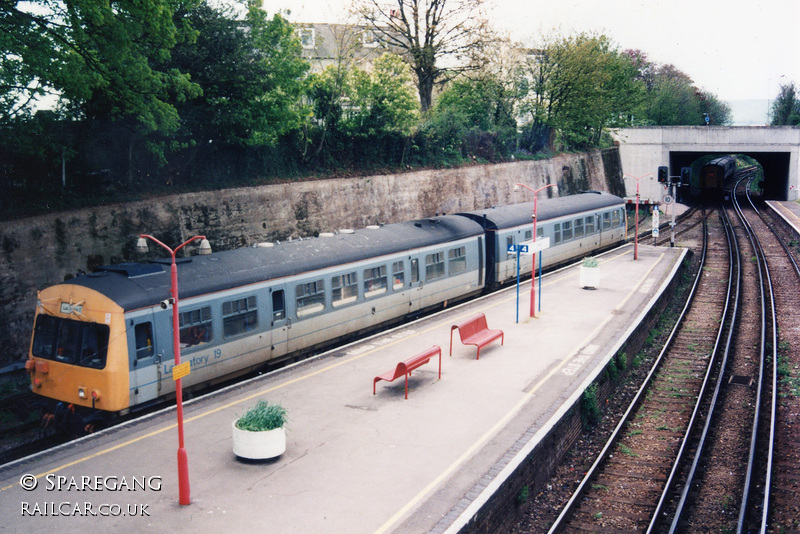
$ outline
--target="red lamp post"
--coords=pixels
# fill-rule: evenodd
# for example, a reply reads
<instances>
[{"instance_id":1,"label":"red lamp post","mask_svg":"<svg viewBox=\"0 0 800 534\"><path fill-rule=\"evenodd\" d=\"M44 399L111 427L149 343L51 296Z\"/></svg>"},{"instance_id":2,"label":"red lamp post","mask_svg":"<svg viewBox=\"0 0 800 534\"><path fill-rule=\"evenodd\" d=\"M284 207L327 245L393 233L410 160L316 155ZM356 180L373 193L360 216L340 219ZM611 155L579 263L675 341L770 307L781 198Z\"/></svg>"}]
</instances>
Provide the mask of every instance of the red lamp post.
<instances>
[{"instance_id":1,"label":"red lamp post","mask_svg":"<svg viewBox=\"0 0 800 534\"><path fill-rule=\"evenodd\" d=\"M533 230L532 241L536 242L537 232L536 226L537 222L538 193L543 190L550 187L557 187L557 184L548 184L538 189L534 189L527 185L520 183L516 183L514 187L515 190L519 190L519 187L523 187L533 192L534 196L534 206L532 215L533 223ZM536 264L534 252L532 259L531 288L530 311L530 317L535 318L535 266Z\"/></svg>"},{"instance_id":2,"label":"red lamp post","mask_svg":"<svg viewBox=\"0 0 800 534\"><path fill-rule=\"evenodd\" d=\"M174 363L176 367L181 364L180 349L178 291L178 284L176 260L176 253L190 243L196 240L201 240L199 252L203 254L211 254L211 247L205 236L194 236L173 250L169 247L154 237L143 233L137 243L137 250L142 253L147 251L147 239L152 240L170 253L171 259L171 289L173 312L173 341ZM179 504L184 505L190 504L190 494L188 464L188 455L185 448L183 426L182 379L178 377L176 381L176 394L179 446L177 455L179 486Z\"/></svg>"},{"instance_id":3,"label":"red lamp post","mask_svg":"<svg viewBox=\"0 0 800 534\"><path fill-rule=\"evenodd\" d=\"M634 260L638 260L638 228L639 214L640 192L640 179L653 175L649 173L642 176L638 177L626 174L624 177L632 178L636 180L637 187L636 190L635 218L634 256Z\"/></svg>"}]
</instances>

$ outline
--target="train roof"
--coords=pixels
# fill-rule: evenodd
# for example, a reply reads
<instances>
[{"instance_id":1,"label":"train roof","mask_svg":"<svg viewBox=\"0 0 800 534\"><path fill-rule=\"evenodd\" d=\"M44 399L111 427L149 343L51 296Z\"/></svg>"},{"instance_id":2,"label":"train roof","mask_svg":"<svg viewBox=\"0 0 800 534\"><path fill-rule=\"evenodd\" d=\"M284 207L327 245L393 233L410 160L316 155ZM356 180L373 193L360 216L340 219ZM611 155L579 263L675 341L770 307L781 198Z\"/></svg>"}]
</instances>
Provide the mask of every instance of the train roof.
<instances>
[{"instance_id":1,"label":"train roof","mask_svg":"<svg viewBox=\"0 0 800 534\"><path fill-rule=\"evenodd\" d=\"M563 197L538 200L537 217L539 222L580 213L624 204L624 199L608 193L592 191ZM460 214L480 222L486 229L497 230L510 228L530 223L534 205L533 201L523 203L466 212Z\"/></svg>"},{"instance_id":2,"label":"train roof","mask_svg":"<svg viewBox=\"0 0 800 534\"><path fill-rule=\"evenodd\" d=\"M723 156L709 161L703 165L703 167L712 166L726 166L732 164L730 163L735 163L735 158L731 156Z\"/></svg>"},{"instance_id":3,"label":"train roof","mask_svg":"<svg viewBox=\"0 0 800 534\"><path fill-rule=\"evenodd\" d=\"M312 238L281 243L270 247L254 247L225 251L177 260L180 298L187 298L274 279L391 254L400 253L483 234L480 225L466 218L453 215L446 215L422 220L385 225L377 228L341 232L332 236ZM127 311L153 305L169 297L170 281L170 259L141 263L127 263L101 267L95 272L72 279L64 283L86 286L106 295Z\"/></svg>"}]
</instances>

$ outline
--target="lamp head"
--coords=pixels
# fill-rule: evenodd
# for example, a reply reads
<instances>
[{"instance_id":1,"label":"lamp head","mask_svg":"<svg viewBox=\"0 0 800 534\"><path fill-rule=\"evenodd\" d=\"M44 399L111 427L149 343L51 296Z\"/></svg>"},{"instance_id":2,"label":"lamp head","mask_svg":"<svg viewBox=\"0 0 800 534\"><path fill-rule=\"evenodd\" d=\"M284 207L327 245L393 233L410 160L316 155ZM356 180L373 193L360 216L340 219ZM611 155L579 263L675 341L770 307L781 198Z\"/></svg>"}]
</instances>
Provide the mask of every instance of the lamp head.
<instances>
[{"instance_id":1,"label":"lamp head","mask_svg":"<svg viewBox=\"0 0 800 534\"><path fill-rule=\"evenodd\" d=\"M140 237L137 242L136 248L137 252L142 253L147 253L148 251L148 247L146 238L142 237Z\"/></svg>"},{"instance_id":2,"label":"lamp head","mask_svg":"<svg viewBox=\"0 0 800 534\"><path fill-rule=\"evenodd\" d=\"M206 238L203 238L200 243L199 250L199 254L203 255L207 255L212 253L212 249L209 242Z\"/></svg>"}]
</instances>

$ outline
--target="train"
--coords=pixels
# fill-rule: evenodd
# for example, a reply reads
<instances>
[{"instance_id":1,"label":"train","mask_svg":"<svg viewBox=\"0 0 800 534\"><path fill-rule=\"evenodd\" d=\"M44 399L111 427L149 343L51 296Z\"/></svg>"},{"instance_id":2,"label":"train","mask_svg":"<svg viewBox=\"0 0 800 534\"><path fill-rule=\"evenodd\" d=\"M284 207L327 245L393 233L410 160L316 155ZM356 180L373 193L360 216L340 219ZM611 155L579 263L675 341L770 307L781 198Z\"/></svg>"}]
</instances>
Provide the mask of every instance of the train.
<instances>
[{"instance_id":1,"label":"train","mask_svg":"<svg viewBox=\"0 0 800 534\"><path fill-rule=\"evenodd\" d=\"M532 240L533 203L529 202L327 234L177 259L179 335L181 363L189 362L190 373L182 378L183 391L203 388L280 361L291 360L377 328L448 305L513 282L517 276L517 257L508 246ZM171 285L171 258L111 265L43 289L38 293L28 361L32 391L54 405L51 411L77 429L101 425L108 419L162 402L175 395ZM542 268L560 265L616 245L628 238L624 199L604 192L588 192L539 201L537 208L537 239L550 238L550 246L542 255ZM531 256L520 256L520 273L530 275L533 263Z\"/></svg>"},{"instance_id":2,"label":"train","mask_svg":"<svg viewBox=\"0 0 800 534\"><path fill-rule=\"evenodd\" d=\"M700 171L699 186L701 194L710 197L719 197L725 185L734 175L736 171L736 158L729 156L726 156L714 159L702 166Z\"/></svg>"}]
</instances>

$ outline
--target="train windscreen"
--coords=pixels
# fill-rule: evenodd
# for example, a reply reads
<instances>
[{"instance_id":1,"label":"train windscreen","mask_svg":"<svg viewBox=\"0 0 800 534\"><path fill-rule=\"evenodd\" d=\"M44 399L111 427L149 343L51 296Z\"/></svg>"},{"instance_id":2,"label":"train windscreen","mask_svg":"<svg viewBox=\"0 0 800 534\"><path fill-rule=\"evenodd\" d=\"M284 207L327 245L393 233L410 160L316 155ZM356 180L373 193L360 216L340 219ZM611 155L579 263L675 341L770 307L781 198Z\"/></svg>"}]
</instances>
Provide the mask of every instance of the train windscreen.
<instances>
[{"instance_id":1,"label":"train windscreen","mask_svg":"<svg viewBox=\"0 0 800 534\"><path fill-rule=\"evenodd\" d=\"M32 350L34 356L51 360L80 366L100 369L105 367L109 337L109 326L101 324L71 320L40 314L36 320Z\"/></svg>"}]
</instances>

